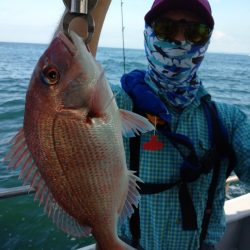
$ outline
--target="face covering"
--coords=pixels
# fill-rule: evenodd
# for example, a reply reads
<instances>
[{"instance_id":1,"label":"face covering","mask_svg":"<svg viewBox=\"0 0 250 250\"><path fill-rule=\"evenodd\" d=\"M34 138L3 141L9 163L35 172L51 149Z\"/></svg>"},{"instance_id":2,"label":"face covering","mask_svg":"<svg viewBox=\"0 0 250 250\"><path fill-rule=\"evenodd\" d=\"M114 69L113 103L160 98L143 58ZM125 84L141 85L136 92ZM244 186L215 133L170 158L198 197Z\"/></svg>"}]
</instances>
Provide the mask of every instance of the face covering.
<instances>
[{"instance_id":1,"label":"face covering","mask_svg":"<svg viewBox=\"0 0 250 250\"><path fill-rule=\"evenodd\" d=\"M199 45L186 41L167 41L159 40L150 26L146 26L144 33L145 43L145 50L148 61L149 62L145 77L145 82L161 97L167 102L178 108L183 108L190 104L195 97L199 87L200 87L201 83L196 73L203 59L209 44L209 40L205 45Z\"/></svg>"}]
</instances>

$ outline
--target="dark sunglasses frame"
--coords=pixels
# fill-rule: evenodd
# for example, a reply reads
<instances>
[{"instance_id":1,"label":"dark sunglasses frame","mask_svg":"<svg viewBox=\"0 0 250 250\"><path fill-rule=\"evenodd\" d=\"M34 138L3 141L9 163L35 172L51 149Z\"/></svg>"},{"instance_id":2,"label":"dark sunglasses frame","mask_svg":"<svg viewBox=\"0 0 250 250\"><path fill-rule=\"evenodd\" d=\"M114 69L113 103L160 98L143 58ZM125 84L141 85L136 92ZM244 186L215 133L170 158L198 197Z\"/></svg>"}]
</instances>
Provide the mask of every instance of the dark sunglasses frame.
<instances>
[{"instance_id":1,"label":"dark sunglasses frame","mask_svg":"<svg viewBox=\"0 0 250 250\"><path fill-rule=\"evenodd\" d=\"M212 33L212 29L207 26L206 24L195 22L186 21L185 19L178 20L174 20L164 17L162 17L152 22L151 27L153 28L156 35L160 40L166 40L175 41L174 37L178 33L180 29L183 30L183 33L186 40L192 42L196 44L201 45L205 44L210 38Z\"/></svg>"}]
</instances>

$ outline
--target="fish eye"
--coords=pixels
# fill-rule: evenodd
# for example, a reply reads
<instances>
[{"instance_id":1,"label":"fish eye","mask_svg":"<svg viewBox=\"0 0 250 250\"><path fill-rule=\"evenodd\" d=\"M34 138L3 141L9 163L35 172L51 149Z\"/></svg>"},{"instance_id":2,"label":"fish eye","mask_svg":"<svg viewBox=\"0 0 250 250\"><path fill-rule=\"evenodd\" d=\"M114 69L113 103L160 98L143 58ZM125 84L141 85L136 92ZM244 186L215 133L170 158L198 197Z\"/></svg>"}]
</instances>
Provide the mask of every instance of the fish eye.
<instances>
[{"instance_id":1,"label":"fish eye","mask_svg":"<svg viewBox=\"0 0 250 250\"><path fill-rule=\"evenodd\" d=\"M47 65L49 66L45 66L42 72L42 79L46 84L50 85L54 85L58 83L60 79L60 74L57 68L56 67L52 65Z\"/></svg>"}]
</instances>

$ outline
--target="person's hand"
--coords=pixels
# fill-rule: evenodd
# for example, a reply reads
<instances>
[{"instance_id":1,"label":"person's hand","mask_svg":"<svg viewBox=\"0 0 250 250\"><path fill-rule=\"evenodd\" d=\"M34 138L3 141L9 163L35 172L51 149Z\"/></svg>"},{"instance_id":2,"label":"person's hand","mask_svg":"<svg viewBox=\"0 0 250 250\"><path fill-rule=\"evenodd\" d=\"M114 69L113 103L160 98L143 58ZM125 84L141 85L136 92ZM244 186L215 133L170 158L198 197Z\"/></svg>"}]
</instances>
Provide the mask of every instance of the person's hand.
<instances>
[{"instance_id":1,"label":"person's hand","mask_svg":"<svg viewBox=\"0 0 250 250\"><path fill-rule=\"evenodd\" d=\"M94 20L95 24L95 30L91 40L89 44L89 48L93 55L94 57L96 54L96 52L99 40L100 35L105 17L111 2L111 0L98 0L97 4L93 10L92 9L91 14ZM86 21L82 18L77 18L73 19L69 26L71 30L75 31L78 35L84 38L88 37L87 36L87 25ZM63 22L64 16L67 12L66 9L60 21L60 23L56 30L55 35L60 31L63 31ZM97 0L92 0L95 1Z\"/></svg>"},{"instance_id":2,"label":"person's hand","mask_svg":"<svg viewBox=\"0 0 250 250\"><path fill-rule=\"evenodd\" d=\"M91 51L94 56L96 55L96 51L98 46L100 35L106 15L111 2L111 0L98 0L97 4L93 10L92 10L91 14L94 20L95 24L95 30L92 38L89 44L90 51ZM87 26L81 18L80 18L73 20L71 27L74 31L76 31L79 35L86 34ZM85 35L82 36L85 37Z\"/></svg>"}]
</instances>

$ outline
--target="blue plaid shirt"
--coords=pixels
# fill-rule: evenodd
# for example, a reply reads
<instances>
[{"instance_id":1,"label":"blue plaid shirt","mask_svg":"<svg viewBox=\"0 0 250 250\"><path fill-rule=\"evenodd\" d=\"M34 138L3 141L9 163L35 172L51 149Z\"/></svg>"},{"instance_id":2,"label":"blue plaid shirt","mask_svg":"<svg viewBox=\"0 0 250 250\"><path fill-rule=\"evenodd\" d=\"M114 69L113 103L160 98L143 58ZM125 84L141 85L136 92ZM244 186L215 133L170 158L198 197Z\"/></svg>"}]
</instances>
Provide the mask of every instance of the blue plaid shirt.
<instances>
[{"instance_id":1,"label":"blue plaid shirt","mask_svg":"<svg viewBox=\"0 0 250 250\"><path fill-rule=\"evenodd\" d=\"M198 230L194 231L183 231L182 226L180 205L178 195L178 186L158 194L150 195L143 195L140 202L141 237L140 242L141 246L147 250L194 250L199 248L199 239L201 231L201 226L207 199L208 189L211 181L212 173L200 176L198 180L188 184L189 191L192 197L197 214ZM140 164L140 177L144 182L163 183L172 183L180 179L180 166L183 160L179 152L172 145L165 136L158 134L158 140L164 143L164 148L158 151L149 151L143 149L143 144L149 141L153 132L141 135ZM229 135L229 140L235 151L237 158L237 165L234 171L241 180L250 186L250 125L246 115L235 106L221 103L216 103L218 111L223 123L226 128ZM209 149L210 145L207 122L203 108L200 102L200 98L208 94L202 86L198 92L197 97L185 110L179 113L169 107L172 115L171 129L175 132L185 135L192 139L198 156L204 155L204 150ZM220 172L219 180L214 201L212 214L205 243L212 245L216 244L220 240L224 233L225 227L224 205L225 199L225 186L227 166L227 160L223 160ZM129 96L118 86L112 86L114 92L118 92L117 99L117 103L120 108L130 110L132 109L132 102ZM128 222L119 229L121 235L131 238ZM129 147L128 140L124 139L127 162L129 162Z\"/></svg>"}]
</instances>

